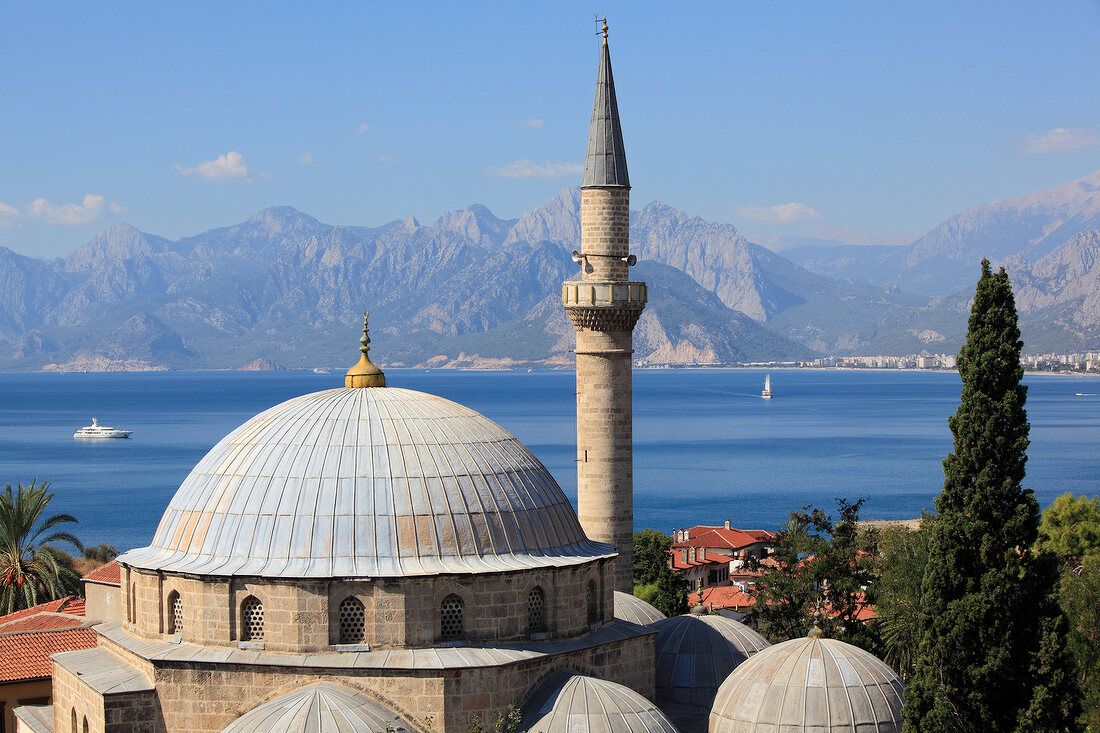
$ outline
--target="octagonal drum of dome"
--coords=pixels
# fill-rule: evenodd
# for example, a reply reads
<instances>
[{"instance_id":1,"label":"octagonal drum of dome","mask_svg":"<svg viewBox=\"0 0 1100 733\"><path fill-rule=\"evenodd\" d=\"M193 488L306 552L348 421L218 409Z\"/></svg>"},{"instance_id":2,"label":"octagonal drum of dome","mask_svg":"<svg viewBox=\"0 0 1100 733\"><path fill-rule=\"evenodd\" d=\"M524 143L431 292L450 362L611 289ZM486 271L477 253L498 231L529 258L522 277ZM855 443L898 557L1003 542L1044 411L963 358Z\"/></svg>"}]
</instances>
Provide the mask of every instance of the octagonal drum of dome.
<instances>
[{"instance_id":1,"label":"octagonal drum of dome","mask_svg":"<svg viewBox=\"0 0 1100 733\"><path fill-rule=\"evenodd\" d=\"M903 683L889 667L868 652L838 640L819 638L802 638L788 641L772 646L738 667L722 685L716 696L710 718L710 733L751 733L757 731L873 731L877 733L895 733L902 729Z\"/></svg>"},{"instance_id":2,"label":"octagonal drum of dome","mask_svg":"<svg viewBox=\"0 0 1100 733\"><path fill-rule=\"evenodd\" d=\"M719 687L731 672L750 657L769 646L767 640L746 625L718 615L693 615L676 616L657 622L650 627L658 631L655 641L655 695L662 708L669 704L700 710L709 710Z\"/></svg>"},{"instance_id":3,"label":"octagonal drum of dome","mask_svg":"<svg viewBox=\"0 0 1100 733\"><path fill-rule=\"evenodd\" d=\"M319 733L407 733L413 729L391 710L360 693L331 683L317 683L274 698L254 708L223 729L222 733L301 733L308 731Z\"/></svg>"},{"instance_id":4,"label":"octagonal drum of dome","mask_svg":"<svg viewBox=\"0 0 1100 733\"><path fill-rule=\"evenodd\" d=\"M667 618L667 617L652 605L633 595L619 591L614 591L614 612L615 618L645 626Z\"/></svg>"},{"instance_id":5,"label":"octagonal drum of dome","mask_svg":"<svg viewBox=\"0 0 1100 733\"><path fill-rule=\"evenodd\" d=\"M215 445L185 479L164 514L150 546L125 553L119 561L138 568L205 575L279 577L385 577L515 570L576 564L613 554L610 546L588 540L567 498L542 464L510 433L475 411L436 396L399 388L346 388L318 392L291 399L252 418Z\"/></svg>"},{"instance_id":6,"label":"octagonal drum of dome","mask_svg":"<svg viewBox=\"0 0 1100 733\"><path fill-rule=\"evenodd\" d=\"M560 672L548 678L530 698L524 709L523 728L531 733L574 733L578 731L593 733L678 733L678 729L654 704L630 688L609 681L567 672Z\"/></svg>"}]
</instances>

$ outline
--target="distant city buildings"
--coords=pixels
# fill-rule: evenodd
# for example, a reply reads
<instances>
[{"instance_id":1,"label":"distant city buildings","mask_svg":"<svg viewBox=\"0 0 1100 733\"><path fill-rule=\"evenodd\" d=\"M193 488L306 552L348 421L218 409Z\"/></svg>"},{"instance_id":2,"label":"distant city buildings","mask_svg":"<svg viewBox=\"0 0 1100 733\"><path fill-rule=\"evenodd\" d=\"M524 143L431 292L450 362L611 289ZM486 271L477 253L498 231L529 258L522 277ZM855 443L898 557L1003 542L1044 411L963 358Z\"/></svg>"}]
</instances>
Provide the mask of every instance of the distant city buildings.
<instances>
[{"instance_id":1,"label":"distant city buildings","mask_svg":"<svg viewBox=\"0 0 1100 733\"><path fill-rule=\"evenodd\" d=\"M831 356L806 361L740 363L735 366L763 368L812 368L922 370L954 370L956 366L956 356L952 354L908 354L899 356L883 355ZM1100 373L1100 351L1090 351L1063 354L1051 353L1021 355L1021 362L1026 371L1073 373ZM720 366L716 365L696 365L701 366Z\"/></svg>"}]
</instances>

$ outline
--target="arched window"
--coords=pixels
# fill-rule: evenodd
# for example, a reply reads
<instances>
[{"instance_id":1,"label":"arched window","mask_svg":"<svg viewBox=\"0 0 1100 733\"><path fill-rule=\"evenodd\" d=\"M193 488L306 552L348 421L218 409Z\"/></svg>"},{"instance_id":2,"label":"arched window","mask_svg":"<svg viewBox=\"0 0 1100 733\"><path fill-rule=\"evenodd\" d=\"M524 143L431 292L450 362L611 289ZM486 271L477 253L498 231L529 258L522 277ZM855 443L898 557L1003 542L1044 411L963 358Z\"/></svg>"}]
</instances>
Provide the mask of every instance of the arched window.
<instances>
[{"instance_id":1,"label":"arched window","mask_svg":"<svg viewBox=\"0 0 1100 733\"><path fill-rule=\"evenodd\" d=\"M86 716L84 716L83 719L82 729L83 733L89 733L89 724L88 720Z\"/></svg>"},{"instance_id":2,"label":"arched window","mask_svg":"<svg viewBox=\"0 0 1100 733\"><path fill-rule=\"evenodd\" d=\"M129 619L130 623L136 623L136 583L131 581L130 588Z\"/></svg>"},{"instance_id":3,"label":"arched window","mask_svg":"<svg viewBox=\"0 0 1100 733\"><path fill-rule=\"evenodd\" d=\"M441 640L448 641L463 639L464 634L464 614L463 601L456 595L452 594L443 599L440 609L440 618Z\"/></svg>"},{"instance_id":4,"label":"arched window","mask_svg":"<svg viewBox=\"0 0 1100 733\"><path fill-rule=\"evenodd\" d=\"M341 602L338 609L339 633L339 640L341 644L357 644L365 642L365 610L363 604L356 597L348 597Z\"/></svg>"},{"instance_id":5,"label":"arched window","mask_svg":"<svg viewBox=\"0 0 1100 733\"><path fill-rule=\"evenodd\" d=\"M71 710L71 733L78 733L77 722L77 714L74 706Z\"/></svg>"},{"instance_id":6,"label":"arched window","mask_svg":"<svg viewBox=\"0 0 1100 733\"><path fill-rule=\"evenodd\" d=\"M586 599L587 611L587 619L590 624L600 620L599 607L599 601L595 581L590 580L587 587Z\"/></svg>"},{"instance_id":7,"label":"arched window","mask_svg":"<svg viewBox=\"0 0 1100 733\"><path fill-rule=\"evenodd\" d=\"M248 596L241 605L241 632L240 636L242 641L262 641L264 637L264 612L262 602L254 596Z\"/></svg>"},{"instance_id":8,"label":"arched window","mask_svg":"<svg viewBox=\"0 0 1100 733\"><path fill-rule=\"evenodd\" d=\"M546 611L545 596L541 587L537 586L530 591L528 601L528 630L532 633L545 632L547 627L546 620Z\"/></svg>"},{"instance_id":9,"label":"arched window","mask_svg":"<svg viewBox=\"0 0 1100 733\"><path fill-rule=\"evenodd\" d=\"M167 633L173 635L178 634L182 634L184 628L183 605L181 597L177 591L174 590L168 594L167 603Z\"/></svg>"}]
</instances>

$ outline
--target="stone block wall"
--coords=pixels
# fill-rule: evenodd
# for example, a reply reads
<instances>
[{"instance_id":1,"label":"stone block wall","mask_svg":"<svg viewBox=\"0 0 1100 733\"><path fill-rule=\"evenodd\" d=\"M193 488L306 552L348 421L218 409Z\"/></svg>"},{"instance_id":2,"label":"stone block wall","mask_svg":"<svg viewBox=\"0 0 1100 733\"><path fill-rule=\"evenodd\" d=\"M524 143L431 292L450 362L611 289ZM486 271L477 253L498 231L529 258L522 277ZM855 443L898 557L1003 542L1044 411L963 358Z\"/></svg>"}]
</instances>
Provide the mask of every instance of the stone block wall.
<instances>
[{"instance_id":1,"label":"stone block wall","mask_svg":"<svg viewBox=\"0 0 1100 733\"><path fill-rule=\"evenodd\" d=\"M545 638L575 638L591 630L588 597L590 584L593 590L597 622L609 622L614 616L610 560L594 560L580 565L476 575L450 575L364 581L195 578L123 567L122 576L126 628L140 638L158 639L170 634L195 645L236 647L242 638L242 604L251 596L262 604L263 639L248 640L268 651L304 653L331 651L344 642L339 635L339 605L350 595L362 603L365 627L363 640L352 642L376 649L434 646L441 641L440 610L443 599L453 594L463 601L464 640L474 642L517 641L532 638L529 626L529 600L533 588L541 587L544 600ZM171 628L172 594L179 594L182 610L182 629Z\"/></svg>"},{"instance_id":2,"label":"stone block wall","mask_svg":"<svg viewBox=\"0 0 1100 733\"><path fill-rule=\"evenodd\" d=\"M584 188L581 192L581 227L582 253L590 255L612 255L608 257L590 257L583 269L583 279L597 281L627 280L628 266L619 259L629 254L629 189L618 187L608 188Z\"/></svg>"}]
</instances>

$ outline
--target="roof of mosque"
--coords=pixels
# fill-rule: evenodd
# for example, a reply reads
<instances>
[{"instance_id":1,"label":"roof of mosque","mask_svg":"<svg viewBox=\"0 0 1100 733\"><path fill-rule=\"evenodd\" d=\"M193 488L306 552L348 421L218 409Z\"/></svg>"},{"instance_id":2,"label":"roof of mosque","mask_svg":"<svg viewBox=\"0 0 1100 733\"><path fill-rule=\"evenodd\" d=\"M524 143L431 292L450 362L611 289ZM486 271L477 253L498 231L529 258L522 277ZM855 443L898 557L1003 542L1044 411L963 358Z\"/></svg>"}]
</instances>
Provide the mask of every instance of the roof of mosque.
<instances>
[{"instance_id":1,"label":"roof of mosque","mask_svg":"<svg viewBox=\"0 0 1100 733\"><path fill-rule=\"evenodd\" d=\"M903 683L890 668L868 652L838 640L809 637L787 641L768 648L738 667L719 689L712 708L710 731L716 733L796 729L801 730L871 730L881 733L900 732Z\"/></svg>"},{"instance_id":2,"label":"roof of mosque","mask_svg":"<svg viewBox=\"0 0 1100 733\"><path fill-rule=\"evenodd\" d=\"M607 733L678 733L677 729L654 703L627 687L613 682L561 671L550 677L532 696L524 710L524 720L535 721L524 727L531 733L570 733L574 731L603 731Z\"/></svg>"},{"instance_id":3,"label":"roof of mosque","mask_svg":"<svg viewBox=\"0 0 1100 733\"><path fill-rule=\"evenodd\" d=\"M632 622L644 626L665 619L665 615L652 605L637 597L620 591L614 591L614 614L615 618Z\"/></svg>"},{"instance_id":4,"label":"roof of mosque","mask_svg":"<svg viewBox=\"0 0 1100 733\"><path fill-rule=\"evenodd\" d=\"M655 641L655 693L658 701L693 707L699 709L709 709L719 687L731 672L751 656L768 647L769 643L760 635L744 624L722 616L693 614L672 617L653 624L651 628L658 631Z\"/></svg>"},{"instance_id":5,"label":"roof of mosque","mask_svg":"<svg viewBox=\"0 0 1100 733\"><path fill-rule=\"evenodd\" d=\"M333 389L293 398L252 418L215 445L186 478L166 509L150 546L124 553L119 562L141 568L222 576L246 575L287 578L328 577L395 577L444 573L472 573L570 565L613 555L612 547L586 539L570 501L538 459L510 433L475 411L439 397L405 389L374 387Z\"/></svg>"},{"instance_id":6,"label":"roof of mosque","mask_svg":"<svg viewBox=\"0 0 1100 733\"><path fill-rule=\"evenodd\" d=\"M303 731L323 731L327 733L361 732L374 733L395 733L414 730L391 710L359 692L332 683L322 682L309 685L274 698L254 708L223 729L222 733L297 733Z\"/></svg>"},{"instance_id":7,"label":"roof of mosque","mask_svg":"<svg viewBox=\"0 0 1100 733\"><path fill-rule=\"evenodd\" d=\"M629 187L627 165L618 110L605 25L593 110L590 125L582 187L595 186L606 186Z\"/></svg>"}]
</instances>

